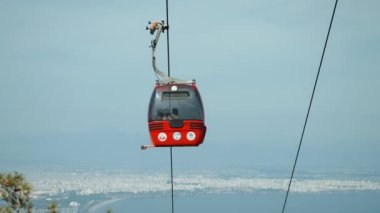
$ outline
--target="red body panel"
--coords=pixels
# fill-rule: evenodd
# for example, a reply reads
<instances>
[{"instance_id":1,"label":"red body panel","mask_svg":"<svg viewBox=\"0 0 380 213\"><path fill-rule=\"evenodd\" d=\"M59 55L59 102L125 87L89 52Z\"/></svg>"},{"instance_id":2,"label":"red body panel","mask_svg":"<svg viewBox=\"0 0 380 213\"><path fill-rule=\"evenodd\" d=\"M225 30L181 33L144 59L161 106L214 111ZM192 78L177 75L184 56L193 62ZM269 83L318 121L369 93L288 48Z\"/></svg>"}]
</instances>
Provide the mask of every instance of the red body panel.
<instances>
[{"instance_id":1,"label":"red body panel","mask_svg":"<svg viewBox=\"0 0 380 213\"><path fill-rule=\"evenodd\" d=\"M197 120L183 120L183 126L180 128L171 128L168 120L163 121L155 121L149 122L149 129L151 140L152 145L156 147L160 147L183 146L199 146L203 142L205 135L206 131L206 127L203 121Z\"/></svg>"}]
</instances>

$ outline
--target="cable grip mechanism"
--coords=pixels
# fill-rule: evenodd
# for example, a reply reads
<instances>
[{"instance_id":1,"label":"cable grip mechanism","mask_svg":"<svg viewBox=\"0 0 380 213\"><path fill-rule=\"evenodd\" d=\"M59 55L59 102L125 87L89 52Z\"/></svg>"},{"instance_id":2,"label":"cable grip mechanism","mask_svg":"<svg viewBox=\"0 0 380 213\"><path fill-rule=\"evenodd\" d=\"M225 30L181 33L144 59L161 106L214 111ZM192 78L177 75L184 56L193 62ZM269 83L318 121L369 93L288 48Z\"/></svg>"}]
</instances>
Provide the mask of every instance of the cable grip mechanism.
<instances>
[{"instance_id":1,"label":"cable grip mechanism","mask_svg":"<svg viewBox=\"0 0 380 213\"><path fill-rule=\"evenodd\" d=\"M166 21L163 20L159 21L150 21L148 22L149 26L146 26L146 30L149 30L150 34L154 37L152 38L150 48L152 48L152 63L154 72L158 78L158 79L162 84L175 83L191 83L191 81L188 81L170 77L160 70L158 68L156 64L156 58L155 53L156 49L161 33L164 33L167 29L168 31L169 27L165 22Z\"/></svg>"}]
</instances>

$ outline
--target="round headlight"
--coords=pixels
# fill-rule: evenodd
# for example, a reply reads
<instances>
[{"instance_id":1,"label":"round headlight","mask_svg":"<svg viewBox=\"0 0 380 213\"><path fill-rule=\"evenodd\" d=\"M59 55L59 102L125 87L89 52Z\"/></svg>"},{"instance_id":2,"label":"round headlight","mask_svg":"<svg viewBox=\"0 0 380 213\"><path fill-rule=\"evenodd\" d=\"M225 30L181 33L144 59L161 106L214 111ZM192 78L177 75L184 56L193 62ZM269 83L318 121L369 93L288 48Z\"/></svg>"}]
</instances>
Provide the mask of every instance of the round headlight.
<instances>
[{"instance_id":1,"label":"round headlight","mask_svg":"<svg viewBox=\"0 0 380 213\"><path fill-rule=\"evenodd\" d=\"M162 142L166 141L167 140L167 136L166 133L161 132L161 133L158 134L158 140Z\"/></svg>"},{"instance_id":2,"label":"round headlight","mask_svg":"<svg viewBox=\"0 0 380 213\"><path fill-rule=\"evenodd\" d=\"M174 132L173 135L173 139L178 141L179 140L181 139L181 133L179 132Z\"/></svg>"},{"instance_id":3,"label":"round headlight","mask_svg":"<svg viewBox=\"0 0 380 213\"><path fill-rule=\"evenodd\" d=\"M188 132L186 136L186 137L189 141L193 141L196 137L196 134L193 132Z\"/></svg>"}]
</instances>

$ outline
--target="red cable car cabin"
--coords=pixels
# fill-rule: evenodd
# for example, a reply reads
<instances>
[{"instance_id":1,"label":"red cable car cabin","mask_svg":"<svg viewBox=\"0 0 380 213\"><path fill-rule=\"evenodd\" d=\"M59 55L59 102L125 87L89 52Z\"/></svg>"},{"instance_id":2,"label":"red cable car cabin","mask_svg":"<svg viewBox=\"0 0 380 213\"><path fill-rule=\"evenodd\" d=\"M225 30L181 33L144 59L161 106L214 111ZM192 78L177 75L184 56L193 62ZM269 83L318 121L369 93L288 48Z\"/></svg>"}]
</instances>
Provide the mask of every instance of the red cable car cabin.
<instances>
[{"instance_id":1,"label":"red cable car cabin","mask_svg":"<svg viewBox=\"0 0 380 213\"><path fill-rule=\"evenodd\" d=\"M206 127L204 124L204 113L203 106L200 94L194 82L191 84L183 84L177 83L161 85L157 83L150 100L148 116L148 122L150 135L153 146L158 147L187 146L198 146L203 142L206 131Z\"/></svg>"}]
</instances>

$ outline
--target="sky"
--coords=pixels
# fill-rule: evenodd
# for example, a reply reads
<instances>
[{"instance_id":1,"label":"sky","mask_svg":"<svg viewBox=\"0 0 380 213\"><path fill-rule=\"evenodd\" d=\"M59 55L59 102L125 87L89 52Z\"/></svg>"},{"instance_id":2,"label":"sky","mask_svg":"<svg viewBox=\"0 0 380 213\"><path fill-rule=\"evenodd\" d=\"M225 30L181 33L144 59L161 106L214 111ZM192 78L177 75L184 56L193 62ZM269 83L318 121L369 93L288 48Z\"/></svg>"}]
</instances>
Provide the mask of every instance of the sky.
<instances>
[{"instance_id":1,"label":"sky","mask_svg":"<svg viewBox=\"0 0 380 213\"><path fill-rule=\"evenodd\" d=\"M169 168L169 149L163 148L141 151L140 145L149 143L147 120L148 102L156 80L151 65L150 34L144 29L148 21L165 19L165 1L74 0L58 1L45 0L27 1L0 0L0 169L40 168L48 166L56 168L64 167L114 169L138 169L149 170ZM334 4L334 0L290 0L180 1L170 0L169 5L171 75L183 79L195 79L202 96L208 129L204 144L195 148L174 148L174 169L280 168L289 171L294 160ZM302 168L322 168L379 169L380 135L380 72L380 30L378 26L380 2L373 0L341 0L338 5L303 143L298 166ZM166 71L166 40L162 36L157 51L158 66Z\"/></svg>"}]
</instances>

